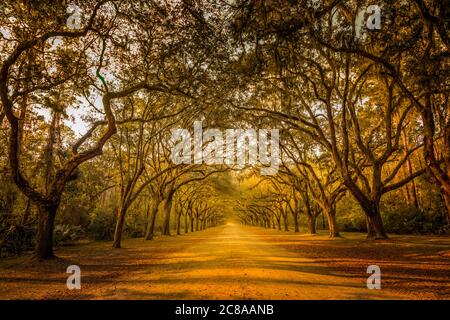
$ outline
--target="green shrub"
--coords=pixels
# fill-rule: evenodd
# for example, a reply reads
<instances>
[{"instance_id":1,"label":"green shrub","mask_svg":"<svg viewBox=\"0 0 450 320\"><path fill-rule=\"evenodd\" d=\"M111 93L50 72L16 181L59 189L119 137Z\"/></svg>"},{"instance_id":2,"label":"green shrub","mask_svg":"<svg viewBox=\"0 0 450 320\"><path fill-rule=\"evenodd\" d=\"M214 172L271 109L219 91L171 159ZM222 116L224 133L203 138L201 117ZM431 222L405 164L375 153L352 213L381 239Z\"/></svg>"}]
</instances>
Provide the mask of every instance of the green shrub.
<instances>
[{"instance_id":1,"label":"green shrub","mask_svg":"<svg viewBox=\"0 0 450 320\"><path fill-rule=\"evenodd\" d=\"M393 212L387 211L382 212L382 216L387 232L402 234L428 234L435 233L433 234L446 233L446 225L444 217L438 214L434 214L430 212L426 213L413 207L402 207Z\"/></svg>"},{"instance_id":2,"label":"green shrub","mask_svg":"<svg viewBox=\"0 0 450 320\"><path fill-rule=\"evenodd\" d=\"M87 232L90 238L97 240L112 240L113 238L115 226L115 218L114 213L113 215L114 210L109 210L95 209L93 213L91 213L90 218L90 222L87 229Z\"/></svg>"},{"instance_id":3,"label":"green shrub","mask_svg":"<svg viewBox=\"0 0 450 320\"><path fill-rule=\"evenodd\" d=\"M67 225L56 225L54 231L54 241L55 245L59 246L70 245L74 243L76 241L81 239L85 237L85 235L84 231L81 226Z\"/></svg>"},{"instance_id":4,"label":"green shrub","mask_svg":"<svg viewBox=\"0 0 450 320\"><path fill-rule=\"evenodd\" d=\"M33 249L34 243L34 239L36 232L36 228L32 225L22 225L16 224L14 220L10 219L3 218L2 220L0 217L0 257L14 255L19 254L25 251Z\"/></svg>"}]
</instances>

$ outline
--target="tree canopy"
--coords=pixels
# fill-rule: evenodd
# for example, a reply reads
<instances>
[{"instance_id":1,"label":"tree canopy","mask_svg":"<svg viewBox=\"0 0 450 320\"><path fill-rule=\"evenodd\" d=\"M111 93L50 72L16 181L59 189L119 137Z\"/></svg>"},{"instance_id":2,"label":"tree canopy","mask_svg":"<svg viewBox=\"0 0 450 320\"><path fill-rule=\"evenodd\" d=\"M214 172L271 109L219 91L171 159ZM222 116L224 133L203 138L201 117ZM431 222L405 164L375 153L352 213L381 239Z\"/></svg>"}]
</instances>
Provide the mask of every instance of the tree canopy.
<instances>
[{"instance_id":1,"label":"tree canopy","mask_svg":"<svg viewBox=\"0 0 450 320\"><path fill-rule=\"evenodd\" d=\"M318 216L334 238L343 230L364 231L370 239L386 239L388 232L448 232L450 221L450 43L450 3L446 0L383 1L297 0L284 1L220 0L135 1L121 0L58 1L7 1L0 3L0 180L0 247L13 252L34 245L39 258L52 258L57 226L73 226L97 239L113 240L113 246L120 249L122 234L152 240L156 234L186 233L219 225L232 216L245 224L299 230L304 226L309 233L316 233ZM261 154L262 143L246 146L259 151L259 157L244 166L223 162L173 163L171 156L176 143L171 137L174 130L182 128L193 134L196 120L206 129L222 131L236 129L258 133L278 129L280 153L269 152L278 165L276 174L261 175L261 168L268 167ZM251 152L241 148L229 149L204 134L200 145L195 139L188 146L194 161L196 152L221 148L222 153L251 158Z\"/></svg>"}]
</instances>

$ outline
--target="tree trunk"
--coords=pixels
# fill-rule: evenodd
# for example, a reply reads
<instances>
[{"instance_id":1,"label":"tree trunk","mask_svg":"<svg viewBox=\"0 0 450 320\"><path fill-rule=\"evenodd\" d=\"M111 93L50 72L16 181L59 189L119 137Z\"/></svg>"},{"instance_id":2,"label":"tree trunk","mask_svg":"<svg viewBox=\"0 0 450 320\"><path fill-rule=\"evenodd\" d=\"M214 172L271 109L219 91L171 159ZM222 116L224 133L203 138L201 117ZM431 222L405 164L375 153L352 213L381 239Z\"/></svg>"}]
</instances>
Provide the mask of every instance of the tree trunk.
<instances>
[{"instance_id":1,"label":"tree trunk","mask_svg":"<svg viewBox=\"0 0 450 320\"><path fill-rule=\"evenodd\" d=\"M372 210L367 212L366 210L367 233L368 232L367 238L370 239L387 239L388 237L385 231L383 223L380 212L378 206L373 206Z\"/></svg>"},{"instance_id":2,"label":"tree trunk","mask_svg":"<svg viewBox=\"0 0 450 320\"><path fill-rule=\"evenodd\" d=\"M284 229L285 232L289 231L288 220L287 214L285 215L283 215Z\"/></svg>"},{"instance_id":3,"label":"tree trunk","mask_svg":"<svg viewBox=\"0 0 450 320\"><path fill-rule=\"evenodd\" d=\"M308 194L304 196L304 200L308 222L308 230L310 234L315 234L316 232L316 219L317 215L314 214L310 203Z\"/></svg>"},{"instance_id":4,"label":"tree trunk","mask_svg":"<svg viewBox=\"0 0 450 320\"><path fill-rule=\"evenodd\" d=\"M335 214L329 216L328 225L329 223L329 235L331 238L340 237L340 233L339 233L337 225L336 220Z\"/></svg>"},{"instance_id":5,"label":"tree trunk","mask_svg":"<svg viewBox=\"0 0 450 320\"><path fill-rule=\"evenodd\" d=\"M177 218L176 233L177 235L181 235L181 210L179 213L175 213L177 214Z\"/></svg>"},{"instance_id":6,"label":"tree trunk","mask_svg":"<svg viewBox=\"0 0 450 320\"><path fill-rule=\"evenodd\" d=\"M282 231L281 230L281 218L277 218L277 222L278 230Z\"/></svg>"},{"instance_id":7,"label":"tree trunk","mask_svg":"<svg viewBox=\"0 0 450 320\"><path fill-rule=\"evenodd\" d=\"M316 216L312 215L309 215L308 218L308 230L309 234L316 234Z\"/></svg>"},{"instance_id":8,"label":"tree trunk","mask_svg":"<svg viewBox=\"0 0 450 320\"><path fill-rule=\"evenodd\" d=\"M113 248L121 248L121 243L123 227L124 222L127 209L127 207L126 206L122 206L118 209L116 226L115 230L113 244Z\"/></svg>"},{"instance_id":9,"label":"tree trunk","mask_svg":"<svg viewBox=\"0 0 450 320\"><path fill-rule=\"evenodd\" d=\"M340 236L336 221L336 213L334 209L327 209L329 210L324 211L327 219L329 231L329 235L331 238L340 237Z\"/></svg>"},{"instance_id":10,"label":"tree trunk","mask_svg":"<svg viewBox=\"0 0 450 320\"><path fill-rule=\"evenodd\" d=\"M442 194L444 199L444 201L446 208L447 213L446 211L447 224L450 225L450 194L446 193L445 190L442 190Z\"/></svg>"},{"instance_id":11,"label":"tree trunk","mask_svg":"<svg viewBox=\"0 0 450 320\"><path fill-rule=\"evenodd\" d=\"M192 213L191 220L191 232L194 232L194 216Z\"/></svg>"},{"instance_id":12,"label":"tree trunk","mask_svg":"<svg viewBox=\"0 0 450 320\"><path fill-rule=\"evenodd\" d=\"M27 198L27 202L25 210L24 209L24 214L22 218L22 225L26 225L28 221L31 212L32 206L32 202L30 198Z\"/></svg>"},{"instance_id":13,"label":"tree trunk","mask_svg":"<svg viewBox=\"0 0 450 320\"><path fill-rule=\"evenodd\" d=\"M188 214L186 210L185 214L184 225L184 233L187 234L188 232Z\"/></svg>"},{"instance_id":14,"label":"tree trunk","mask_svg":"<svg viewBox=\"0 0 450 320\"><path fill-rule=\"evenodd\" d=\"M367 236L368 239L387 239L388 237L385 231L383 223L380 212L379 205L381 197L381 192L371 200L366 197L362 195L362 193L348 185L347 186L348 188L360 205L364 212L366 216L367 230L368 235ZM379 189L375 185L373 189Z\"/></svg>"},{"instance_id":15,"label":"tree trunk","mask_svg":"<svg viewBox=\"0 0 450 320\"><path fill-rule=\"evenodd\" d=\"M294 216L293 214L294 222L294 230L297 234L300 230L299 229L298 217L298 213L297 212Z\"/></svg>"},{"instance_id":16,"label":"tree trunk","mask_svg":"<svg viewBox=\"0 0 450 320\"><path fill-rule=\"evenodd\" d=\"M37 204L39 215L38 230L36 247L35 251L36 255L39 259L48 259L54 257L53 250L53 239L54 223L58 205L49 205Z\"/></svg>"},{"instance_id":17,"label":"tree trunk","mask_svg":"<svg viewBox=\"0 0 450 320\"><path fill-rule=\"evenodd\" d=\"M413 204L416 209L419 209L419 204L417 194L417 189L416 184L414 178L411 182L411 191L413 200ZM409 142L407 136L405 128L402 132L403 142L405 146L405 147L404 153L406 157L408 152L407 150L409 150ZM407 175L412 175L413 171L412 162L410 157L408 157L407 160L407 170L405 167L404 170L408 172ZM409 204L411 203L409 188L408 184L404 186L407 194L407 199Z\"/></svg>"},{"instance_id":18,"label":"tree trunk","mask_svg":"<svg viewBox=\"0 0 450 320\"><path fill-rule=\"evenodd\" d=\"M145 234L144 239L147 240L153 240L154 238L154 228L157 214L158 210L158 202L157 202L152 209L151 213L148 220Z\"/></svg>"},{"instance_id":19,"label":"tree trunk","mask_svg":"<svg viewBox=\"0 0 450 320\"><path fill-rule=\"evenodd\" d=\"M435 154L434 137L436 129L435 126L430 94L426 94L426 107L421 111L421 115L423 124L424 146L424 155L425 161L430 172L435 179L437 183L441 188L447 210L448 223L450 224L450 207L449 203L450 193L450 181L448 164L448 160L450 157L450 126L446 126L444 130L444 143L443 147L444 151L444 160L445 165L443 170Z\"/></svg>"},{"instance_id":20,"label":"tree trunk","mask_svg":"<svg viewBox=\"0 0 450 320\"><path fill-rule=\"evenodd\" d=\"M164 218L163 231L163 235L170 235L170 220L172 205L173 193L170 193L168 197L165 202L164 207L164 212L165 214Z\"/></svg>"}]
</instances>

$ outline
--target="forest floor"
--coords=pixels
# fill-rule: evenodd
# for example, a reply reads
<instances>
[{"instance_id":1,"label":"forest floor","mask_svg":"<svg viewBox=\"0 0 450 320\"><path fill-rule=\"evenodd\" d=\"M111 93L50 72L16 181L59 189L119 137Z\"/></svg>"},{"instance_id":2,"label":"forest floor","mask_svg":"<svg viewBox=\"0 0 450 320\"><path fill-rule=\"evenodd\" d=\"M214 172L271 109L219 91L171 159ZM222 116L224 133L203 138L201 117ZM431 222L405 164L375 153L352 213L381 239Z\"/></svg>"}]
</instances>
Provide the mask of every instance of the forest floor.
<instances>
[{"instance_id":1,"label":"forest floor","mask_svg":"<svg viewBox=\"0 0 450 320\"><path fill-rule=\"evenodd\" d=\"M94 242L78 246L57 248L56 253L58 258L50 261L40 262L32 258L31 254L0 260L0 299L450 299L450 237L408 236L392 236L388 241L366 241L363 234L344 233L342 239L328 239L325 234L311 236L228 223L219 227L179 236L160 237L152 242L139 239L124 239L123 249L111 249L111 242ZM73 264L81 266L82 290L67 290L66 285L66 267ZM369 290L366 285L367 267L374 264L381 268L381 290Z\"/></svg>"}]
</instances>

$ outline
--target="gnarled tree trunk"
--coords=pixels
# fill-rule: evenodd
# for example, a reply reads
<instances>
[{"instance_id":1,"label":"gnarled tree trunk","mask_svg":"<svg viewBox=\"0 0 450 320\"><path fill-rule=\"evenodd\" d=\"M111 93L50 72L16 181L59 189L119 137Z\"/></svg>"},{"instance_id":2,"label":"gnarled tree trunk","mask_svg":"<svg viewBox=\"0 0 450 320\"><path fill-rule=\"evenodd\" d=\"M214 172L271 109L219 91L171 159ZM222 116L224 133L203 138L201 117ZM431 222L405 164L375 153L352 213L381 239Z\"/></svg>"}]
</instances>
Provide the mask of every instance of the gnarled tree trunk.
<instances>
[{"instance_id":1,"label":"gnarled tree trunk","mask_svg":"<svg viewBox=\"0 0 450 320\"><path fill-rule=\"evenodd\" d=\"M308 217L308 233L311 234L316 234L316 216L311 214L311 215L306 216Z\"/></svg>"},{"instance_id":2,"label":"gnarled tree trunk","mask_svg":"<svg viewBox=\"0 0 450 320\"><path fill-rule=\"evenodd\" d=\"M446 216L447 220L447 224L450 225L450 194L443 192L443 196L447 211L447 215Z\"/></svg>"},{"instance_id":3,"label":"gnarled tree trunk","mask_svg":"<svg viewBox=\"0 0 450 320\"><path fill-rule=\"evenodd\" d=\"M117 219L115 231L114 233L113 248L121 248L121 243L123 227L127 210L127 206L120 206L118 210L117 215Z\"/></svg>"},{"instance_id":4,"label":"gnarled tree trunk","mask_svg":"<svg viewBox=\"0 0 450 320\"><path fill-rule=\"evenodd\" d=\"M181 235L181 211L176 213L177 217L176 226L176 233L177 235Z\"/></svg>"},{"instance_id":5,"label":"gnarled tree trunk","mask_svg":"<svg viewBox=\"0 0 450 320\"><path fill-rule=\"evenodd\" d=\"M187 234L188 232L188 213L186 210L184 217L185 217L184 222L184 233Z\"/></svg>"},{"instance_id":6,"label":"gnarled tree trunk","mask_svg":"<svg viewBox=\"0 0 450 320\"><path fill-rule=\"evenodd\" d=\"M386 233L384 227L380 212L378 206L373 206L373 210L369 212L366 213L366 219L368 236L366 237L369 239L386 239L388 238Z\"/></svg>"},{"instance_id":7,"label":"gnarled tree trunk","mask_svg":"<svg viewBox=\"0 0 450 320\"><path fill-rule=\"evenodd\" d=\"M354 196L362 208L364 212L366 217L367 229L367 239L387 239L388 237L385 231L383 222L381 216L379 205L381 197L381 191L376 197L375 195L375 200L372 200L363 195L358 189L353 187L351 184L347 184L348 189ZM380 187L374 186L373 189L380 189Z\"/></svg>"},{"instance_id":8,"label":"gnarled tree trunk","mask_svg":"<svg viewBox=\"0 0 450 320\"><path fill-rule=\"evenodd\" d=\"M298 212L296 211L297 212L293 213L294 227L294 232L298 233L300 231L299 228L298 216Z\"/></svg>"},{"instance_id":9,"label":"gnarled tree trunk","mask_svg":"<svg viewBox=\"0 0 450 320\"><path fill-rule=\"evenodd\" d=\"M326 215L329 229L329 235L331 238L340 237L339 231L337 225L336 219L336 215L335 210L331 210L327 212L326 211Z\"/></svg>"},{"instance_id":10,"label":"gnarled tree trunk","mask_svg":"<svg viewBox=\"0 0 450 320\"><path fill-rule=\"evenodd\" d=\"M283 221L284 227L284 231L287 231L285 232L289 231L289 226L287 213L285 214L283 214Z\"/></svg>"},{"instance_id":11,"label":"gnarled tree trunk","mask_svg":"<svg viewBox=\"0 0 450 320\"><path fill-rule=\"evenodd\" d=\"M154 238L154 230L156 218L158 210L158 206L159 204L160 203L156 202L153 207L151 211L151 213L147 222L146 231L144 237L145 240L153 240Z\"/></svg>"},{"instance_id":12,"label":"gnarled tree trunk","mask_svg":"<svg viewBox=\"0 0 450 320\"><path fill-rule=\"evenodd\" d=\"M54 257L53 250L53 239L54 223L58 206L60 204L37 204L38 211L39 215L38 230L36 245L36 254L38 258L42 259L46 259Z\"/></svg>"},{"instance_id":13,"label":"gnarled tree trunk","mask_svg":"<svg viewBox=\"0 0 450 320\"><path fill-rule=\"evenodd\" d=\"M163 235L170 235L170 219L172 207L173 200L173 196L175 192L175 190L171 190L173 191L170 191L164 203L164 216L163 231Z\"/></svg>"}]
</instances>

